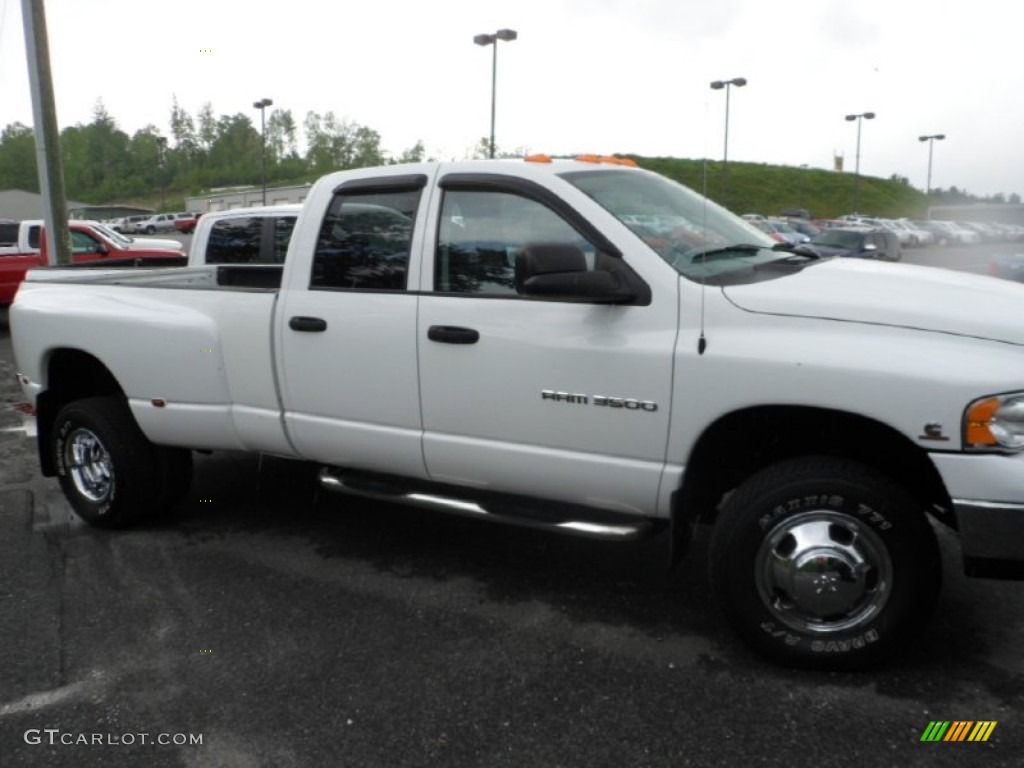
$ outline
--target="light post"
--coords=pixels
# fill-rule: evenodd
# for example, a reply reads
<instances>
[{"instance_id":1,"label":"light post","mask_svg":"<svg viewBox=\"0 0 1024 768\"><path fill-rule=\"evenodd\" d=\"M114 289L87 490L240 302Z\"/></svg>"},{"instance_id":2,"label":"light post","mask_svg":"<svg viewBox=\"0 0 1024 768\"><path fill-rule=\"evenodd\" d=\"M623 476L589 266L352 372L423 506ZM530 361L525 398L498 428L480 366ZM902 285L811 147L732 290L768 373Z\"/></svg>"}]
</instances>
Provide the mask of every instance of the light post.
<instances>
[{"instance_id":1,"label":"light post","mask_svg":"<svg viewBox=\"0 0 1024 768\"><path fill-rule=\"evenodd\" d=\"M806 182L806 178L809 168L808 164L802 164L799 166L800 170L798 192L798 199L797 204L799 208L804 208L804 195Z\"/></svg>"},{"instance_id":2,"label":"light post","mask_svg":"<svg viewBox=\"0 0 1024 768\"><path fill-rule=\"evenodd\" d=\"M273 105L273 101L269 98L263 98L253 103L253 107L260 110L261 114L261 168L262 190L262 204L266 206L266 161L265 118L265 108Z\"/></svg>"},{"instance_id":3,"label":"light post","mask_svg":"<svg viewBox=\"0 0 1024 768\"><path fill-rule=\"evenodd\" d=\"M158 150L158 170L160 179L161 197L161 211L166 210L166 158L167 138L159 135L156 139Z\"/></svg>"},{"instance_id":4,"label":"light post","mask_svg":"<svg viewBox=\"0 0 1024 768\"><path fill-rule=\"evenodd\" d=\"M710 83L711 89L716 90L726 89L726 97L725 122L722 179L722 205L727 206L727 174L728 152L729 123L730 101L730 91L732 86L743 87L748 83L745 77L736 77L728 80L717 80Z\"/></svg>"},{"instance_id":5,"label":"light post","mask_svg":"<svg viewBox=\"0 0 1024 768\"><path fill-rule=\"evenodd\" d=\"M860 193L860 174L859 170L860 160L861 134L862 119L872 120L877 116L874 112L865 112L857 114L849 114L845 116L845 121L857 121L857 136L855 166L855 192L854 213L858 213Z\"/></svg>"},{"instance_id":6,"label":"light post","mask_svg":"<svg viewBox=\"0 0 1024 768\"><path fill-rule=\"evenodd\" d=\"M500 40L508 42L516 40L518 36L516 30L506 29L501 29L492 34L479 34L474 37L474 43L481 46L493 45L492 68L492 93L489 150L489 156L492 160L495 155L495 126L496 104L496 90L497 42Z\"/></svg>"},{"instance_id":7,"label":"light post","mask_svg":"<svg viewBox=\"0 0 1024 768\"><path fill-rule=\"evenodd\" d=\"M919 136L919 141L923 142L927 141L929 144L928 167L927 179L926 196L930 196L930 189L932 173L933 145L935 140L945 140L945 134L936 134L932 135Z\"/></svg>"}]
</instances>

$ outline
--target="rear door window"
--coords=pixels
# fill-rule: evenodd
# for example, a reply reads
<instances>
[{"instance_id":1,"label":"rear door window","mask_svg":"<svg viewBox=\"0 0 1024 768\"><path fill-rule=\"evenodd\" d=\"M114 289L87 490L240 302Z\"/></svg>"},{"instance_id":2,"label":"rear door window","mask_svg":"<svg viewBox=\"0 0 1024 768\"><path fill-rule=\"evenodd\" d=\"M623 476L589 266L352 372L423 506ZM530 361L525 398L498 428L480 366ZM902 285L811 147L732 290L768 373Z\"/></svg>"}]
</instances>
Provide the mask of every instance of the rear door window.
<instances>
[{"instance_id":1,"label":"rear door window","mask_svg":"<svg viewBox=\"0 0 1024 768\"><path fill-rule=\"evenodd\" d=\"M314 257L310 288L316 290L400 291L405 289L413 234L413 226L422 190L418 187L414 189L338 191L334 197L321 226Z\"/></svg>"}]
</instances>

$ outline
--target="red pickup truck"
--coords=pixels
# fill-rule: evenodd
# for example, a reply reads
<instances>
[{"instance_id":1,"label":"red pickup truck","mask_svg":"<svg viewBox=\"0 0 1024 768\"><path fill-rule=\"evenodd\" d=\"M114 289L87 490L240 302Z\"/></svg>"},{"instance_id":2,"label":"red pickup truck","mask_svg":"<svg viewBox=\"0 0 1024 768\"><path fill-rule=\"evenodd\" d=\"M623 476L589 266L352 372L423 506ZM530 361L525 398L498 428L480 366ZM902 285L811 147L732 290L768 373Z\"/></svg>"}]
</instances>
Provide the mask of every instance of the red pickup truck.
<instances>
[{"instance_id":1,"label":"red pickup truck","mask_svg":"<svg viewBox=\"0 0 1024 768\"><path fill-rule=\"evenodd\" d=\"M69 224L72 243L72 261L74 266L111 267L152 267L183 266L187 264L187 258L183 248L156 247L135 243L93 222L72 220ZM0 308L9 305L28 270L49 265L50 261L45 230L41 221L26 221L20 222L0 221Z\"/></svg>"}]
</instances>

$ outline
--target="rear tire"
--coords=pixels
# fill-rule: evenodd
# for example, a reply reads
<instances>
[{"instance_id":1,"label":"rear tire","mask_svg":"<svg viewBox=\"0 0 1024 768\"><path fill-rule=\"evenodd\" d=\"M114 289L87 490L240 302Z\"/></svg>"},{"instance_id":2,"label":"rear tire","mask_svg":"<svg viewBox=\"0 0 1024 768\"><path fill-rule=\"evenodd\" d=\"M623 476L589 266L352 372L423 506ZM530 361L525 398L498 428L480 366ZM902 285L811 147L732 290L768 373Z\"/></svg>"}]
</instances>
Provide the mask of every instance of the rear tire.
<instances>
[{"instance_id":1,"label":"rear tire","mask_svg":"<svg viewBox=\"0 0 1024 768\"><path fill-rule=\"evenodd\" d=\"M712 536L710 555L711 584L724 614L743 639L757 651L780 664L806 668L852 669L873 665L910 642L923 627L937 599L942 569L936 538L922 508L907 492L876 470L846 459L818 457L787 460L758 472L741 485L724 503Z\"/></svg>"},{"instance_id":2,"label":"rear tire","mask_svg":"<svg viewBox=\"0 0 1024 768\"><path fill-rule=\"evenodd\" d=\"M106 528L123 527L152 514L167 506L167 486L161 477L161 451L148 440L139 428L125 402L117 397L95 397L72 402L60 410L53 424L51 442L58 478L64 493L75 512L91 525Z\"/></svg>"}]
</instances>

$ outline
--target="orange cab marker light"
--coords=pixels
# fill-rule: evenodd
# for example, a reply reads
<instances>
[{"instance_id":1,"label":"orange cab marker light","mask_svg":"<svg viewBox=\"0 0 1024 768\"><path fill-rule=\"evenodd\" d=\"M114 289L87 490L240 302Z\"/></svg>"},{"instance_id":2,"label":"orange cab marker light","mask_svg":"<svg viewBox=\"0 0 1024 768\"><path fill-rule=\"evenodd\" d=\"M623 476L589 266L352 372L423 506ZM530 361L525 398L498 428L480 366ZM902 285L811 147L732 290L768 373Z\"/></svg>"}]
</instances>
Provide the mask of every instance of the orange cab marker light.
<instances>
[{"instance_id":1,"label":"orange cab marker light","mask_svg":"<svg viewBox=\"0 0 1024 768\"><path fill-rule=\"evenodd\" d=\"M545 154L535 154L524 157L525 162L547 163L551 163L553 162L551 157Z\"/></svg>"},{"instance_id":2,"label":"orange cab marker light","mask_svg":"<svg viewBox=\"0 0 1024 768\"><path fill-rule=\"evenodd\" d=\"M1000 401L996 398L989 398L974 404L968 412L966 421L967 425L966 434L966 440L969 445L993 445L997 443L989 428L993 416L1000 406Z\"/></svg>"},{"instance_id":3,"label":"orange cab marker light","mask_svg":"<svg viewBox=\"0 0 1024 768\"><path fill-rule=\"evenodd\" d=\"M579 155L574 158L575 160L580 162L595 163L600 163L601 161L600 157L596 155Z\"/></svg>"},{"instance_id":4,"label":"orange cab marker light","mask_svg":"<svg viewBox=\"0 0 1024 768\"><path fill-rule=\"evenodd\" d=\"M630 159L613 156L605 156L600 158L600 162L611 164L625 166L636 167L636 163Z\"/></svg>"}]
</instances>

